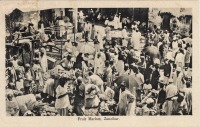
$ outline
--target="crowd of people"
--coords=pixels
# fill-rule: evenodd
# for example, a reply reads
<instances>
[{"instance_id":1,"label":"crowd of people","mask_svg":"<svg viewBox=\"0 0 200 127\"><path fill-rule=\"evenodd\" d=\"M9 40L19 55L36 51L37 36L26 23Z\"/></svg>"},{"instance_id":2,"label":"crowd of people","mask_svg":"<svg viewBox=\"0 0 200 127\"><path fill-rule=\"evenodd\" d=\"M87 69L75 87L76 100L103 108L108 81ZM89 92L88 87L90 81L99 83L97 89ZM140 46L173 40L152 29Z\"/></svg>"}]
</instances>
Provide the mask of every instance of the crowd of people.
<instances>
[{"instance_id":1,"label":"crowd of people","mask_svg":"<svg viewBox=\"0 0 200 127\"><path fill-rule=\"evenodd\" d=\"M107 23L102 29L97 29L97 25L91 23L86 21L82 32L82 36L73 43L69 38L62 48L63 52L62 59L57 61L54 67L50 68L48 63L47 54L48 49L47 45L52 44L56 38L53 32L48 35L49 39L45 40L43 36L45 34L44 30L29 29L36 31L30 33L34 36L37 35L37 40L34 45L34 50L26 43L23 45L18 45L13 42L13 46L21 48L12 55L6 54L8 58L6 61L6 77L7 81L6 88L6 97L7 115L16 116L86 116L109 115L129 116L138 115L192 115L192 34L187 37L181 35L175 31L163 30L158 26L151 30L147 30L146 34L141 35L141 30L138 26L142 24L136 20L132 25L128 26L123 24L123 29L118 29L117 24L119 24L116 16L116 23L113 30ZM120 34L113 35L113 31ZM131 28L131 31L126 30Z\"/></svg>"}]
</instances>

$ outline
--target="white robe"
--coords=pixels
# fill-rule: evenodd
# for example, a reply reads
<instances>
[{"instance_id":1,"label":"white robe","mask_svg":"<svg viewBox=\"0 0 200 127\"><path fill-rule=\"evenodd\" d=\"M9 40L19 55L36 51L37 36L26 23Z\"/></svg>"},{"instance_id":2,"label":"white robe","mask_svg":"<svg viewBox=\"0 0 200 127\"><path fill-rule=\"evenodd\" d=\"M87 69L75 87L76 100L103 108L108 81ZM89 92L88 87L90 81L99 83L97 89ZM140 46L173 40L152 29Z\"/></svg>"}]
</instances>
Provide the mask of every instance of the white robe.
<instances>
[{"instance_id":1,"label":"white robe","mask_svg":"<svg viewBox=\"0 0 200 127\"><path fill-rule=\"evenodd\" d=\"M118 29L119 27L119 18L115 16L113 21L114 23L114 29Z\"/></svg>"},{"instance_id":2,"label":"white robe","mask_svg":"<svg viewBox=\"0 0 200 127\"><path fill-rule=\"evenodd\" d=\"M178 91L176 86L173 84L169 84L166 88L166 94L167 98L168 98L172 97L176 95ZM164 109L167 115L172 115L172 114L173 106L172 108L173 102L171 101L166 101L163 106Z\"/></svg>"},{"instance_id":3,"label":"white robe","mask_svg":"<svg viewBox=\"0 0 200 127\"><path fill-rule=\"evenodd\" d=\"M185 65L185 61L184 58L185 58L184 54L180 53L179 53L176 55L175 62L178 67L183 67Z\"/></svg>"},{"instance_id":4,"label":"white robe","mask_svg":"<svg viewBox=\"0 0 200 127\"><path fill-rule=\"evenodd\" d=\"M176 71L172 74L172 78L174 81L174 83L178 90L182 89L184 87L183 84L182 80L183 76L183 74L181 71L177 77L177 75Z\"/></svg>"},{"instance_id":5,"label":"white robe","mask_svg":"<svg viewBox=\"0 0 200 127\"><path fill-rule=\"evenodd\" d=\"M124 91L120 94L119 101L118 105L119 115L127 115L125 116L130 115L135 115L135 111L133 110L135 110L134 101L133 103L129 103L130 101L135 99L135 96L133 94L132 95L130 91L126 90Z\"/></svg>"},{"instance_id":6,"label":"white robe","mask_svg":"<svg viewBox=\"0 0 200 127\"><path fill-rule=\"evenodd\" d=\"M126 39L127 38L128 38L127 32L126 29L123 29L122 32L122 37Z\"/></svg>"},{"instance_id":7,"label":"white robe","mask_svg":"<svg viewBox=\"0 0 200 127\"><path fill-rule=\"evenodd\" d=\"M67 93L68 92L68 88L67 87L69 86L65 85L63 86L65 87L61 87L60 84L56 89L56 96L57 98L55 104L55 108L58 109L66 108L70 106L69 96L67 95L66 95L63 97L58 99L58 97L62 95Z\"/></svg>"}]
</instances>

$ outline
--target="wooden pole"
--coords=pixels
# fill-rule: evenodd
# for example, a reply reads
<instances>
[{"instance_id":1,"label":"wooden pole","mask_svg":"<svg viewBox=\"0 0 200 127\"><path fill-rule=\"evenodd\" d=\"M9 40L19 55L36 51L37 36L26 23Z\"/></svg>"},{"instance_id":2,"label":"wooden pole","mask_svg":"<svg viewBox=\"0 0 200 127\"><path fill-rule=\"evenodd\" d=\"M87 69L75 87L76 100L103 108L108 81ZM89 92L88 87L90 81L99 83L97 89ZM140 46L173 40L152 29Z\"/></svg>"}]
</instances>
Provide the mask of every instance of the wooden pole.
<instances>
[{"instance_id":1,"label":"wooden pole","mask_svg":"<svg viewBox=\"0 0 200 127\"><path fill-rule=\"evenodd\" d=\"M132 15L133 13L132 18L133 16L133 22L135 17L134 14L134 7L132 11L133 12Z\"/></svg>"},{"instance_id":2,"label":"wooden pole","mask_svg":"<svg viewBox=\"0 0 200 127\"><path fill-rule=\"evenodd\" d=\"M75 27L73 27L74 31L73 29L74 33L74 42L76 42L76 34Z\"/></svg>"},{"instance_id":3,"label":"wooden pole","mask_svg":"<svg viewBox=\"0 0 200 127\"><path fill-rule=\"evenodd\" d=\"M76 34L78 25L77 18L78 9L77 8L73 8L73 12L72 16L73 14L72 18L73 16L73 20L74 28L73 26L74 36L74 43L76 40Z\"/></svg>"},{"instance_id":4,"label":"wooden pole","mask_svg":"<svg viewBox=\"0 0 200 127\"><path fill-rule=\"evenodd\" d=\"M146 30L148 30L149 26L149 13L150 11L148 7L147 14L147 21L146 26Z\"/></svg>"}]
</instances>

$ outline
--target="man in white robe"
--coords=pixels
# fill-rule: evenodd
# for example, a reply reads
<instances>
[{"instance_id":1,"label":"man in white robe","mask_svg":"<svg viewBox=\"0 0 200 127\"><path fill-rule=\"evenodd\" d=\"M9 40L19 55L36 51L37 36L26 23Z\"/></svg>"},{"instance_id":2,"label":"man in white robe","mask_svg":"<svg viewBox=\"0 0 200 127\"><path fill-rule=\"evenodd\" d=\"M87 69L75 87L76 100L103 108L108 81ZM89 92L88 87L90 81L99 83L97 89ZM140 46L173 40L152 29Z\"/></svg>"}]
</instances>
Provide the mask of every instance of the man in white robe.
<instances>
[{"instance_id":1,"label":"man in white robe","mask_svg":"<svg viewBox=\"0 0 200 127\"><path fill-rule=\"evenodd\" d=\"M122 82L121 85L121 93L119 98L118 109L119 116L121 116L134 115L134 113L135 107L133 101L134 103L135 97L126 87L126 86L125 82Z\"/></svg>"},{"instance_id":2,"label":"man in white robe","mask_svg":"<svg viewBox=\"0 0 200 127\"><path fill-rule=\"evenodd\" d=\"M119 29L119 20L118 15L115 15L113 22L114 22L114 29Z\"/></svg>"},{"instance_id":3,"label":"man in white robe","mask_svg":"<svg viewBox=\"0 0 200 127\"><path fill-rule=\"evenodd\" d=\"M136 36L134 45L134 49L138 49L137 50L141 47L140 46L141 33L137 28L136 30Z\"/></svg>"}]
</instances>

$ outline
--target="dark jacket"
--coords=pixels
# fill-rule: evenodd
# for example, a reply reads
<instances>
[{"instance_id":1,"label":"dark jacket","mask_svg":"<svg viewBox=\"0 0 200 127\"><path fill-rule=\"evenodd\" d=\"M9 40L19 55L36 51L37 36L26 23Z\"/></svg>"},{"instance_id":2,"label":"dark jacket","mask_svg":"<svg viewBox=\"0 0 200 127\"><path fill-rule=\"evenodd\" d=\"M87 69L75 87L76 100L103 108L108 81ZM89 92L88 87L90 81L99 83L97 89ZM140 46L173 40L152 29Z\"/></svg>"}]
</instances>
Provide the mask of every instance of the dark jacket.
<instances>
[{"instance_id":1,"label":"dark jacket","mask_svg":"<svg viewBox=\"0 0 200 127\"><path fill-rule=\"evenodd\" d=\"M158 104L163 104L165 102L166 98L166 91L164 91L163 89L159 92L158 97Z\"/></svg>"},{"instance_id":2,"label":"dark jacket","mask_svg":"<svg viewBox=\"0 0 200 127\"><path fill-rule=\"evenodd\" d=\"M155 70L152 74L151 82L152 86L152 90L153 89L157 90L158 88L158 83L160 75L158 70Z\"/></svg>"},{"instance_id":3,"label":"dark jacket","mask_svg":"<svg viewBox=\"0 0 200 127\"><path fill-rule=\"evenodd\" d=\"M170 77L171 71L171 66L168 62L168 64L165 64L163 70L164 68L164 76L169 77Z\"/></svg>"}]
</instances>

